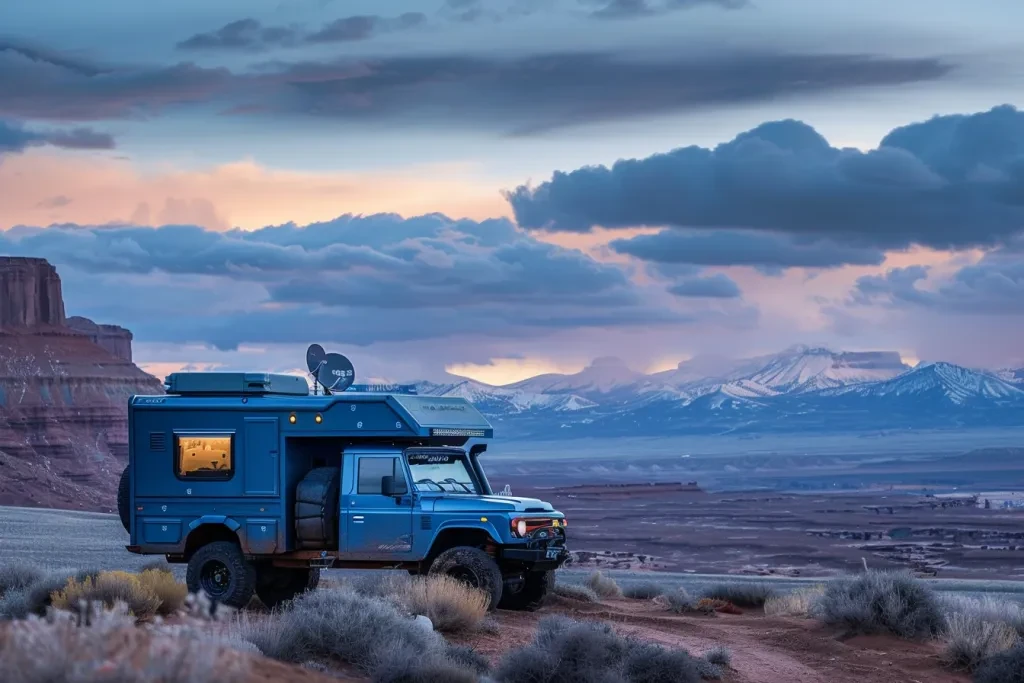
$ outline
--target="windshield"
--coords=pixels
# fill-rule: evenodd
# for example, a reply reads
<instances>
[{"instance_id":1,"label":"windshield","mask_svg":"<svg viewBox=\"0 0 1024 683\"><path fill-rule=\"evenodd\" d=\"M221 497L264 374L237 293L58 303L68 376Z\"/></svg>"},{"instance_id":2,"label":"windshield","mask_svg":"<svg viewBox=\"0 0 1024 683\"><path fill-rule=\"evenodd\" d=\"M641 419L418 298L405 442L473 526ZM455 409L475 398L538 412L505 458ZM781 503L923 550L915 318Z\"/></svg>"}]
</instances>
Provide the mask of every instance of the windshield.
<instances>
[{"instance_id":1,"label":"windshield","mask_svg":"<svg viewBox=\"0 0 1024 683\"><path fill-rule=\"evenodd\" d=\"M477 487L468 467L465 454L457 451L447 451L443 452L412 452L407 454L408 461L415 490L421 492L441 492L477 495Z\"/></svg>"}]
</instances>

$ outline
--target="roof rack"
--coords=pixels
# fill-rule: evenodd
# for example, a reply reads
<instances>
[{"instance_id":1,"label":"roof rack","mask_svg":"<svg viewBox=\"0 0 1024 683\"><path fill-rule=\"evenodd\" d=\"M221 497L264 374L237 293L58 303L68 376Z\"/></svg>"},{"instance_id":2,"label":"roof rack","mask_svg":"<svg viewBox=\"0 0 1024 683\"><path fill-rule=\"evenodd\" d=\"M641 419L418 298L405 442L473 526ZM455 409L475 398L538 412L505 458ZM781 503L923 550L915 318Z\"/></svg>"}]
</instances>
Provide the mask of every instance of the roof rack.
<instances>
[{"instance_id":1,"label":"roof rack","mask_svg":"<svg viewBox=\"0 0 1024 683\"><path fill-rule=\"evenodd\" d=\"M179 395L281 395L304 396L309 395L309 386L304 378L292 375L260 373L222 372L179 372L168 375L165 381L165 387L168 393Z\"/></svg>"}]
</instances>

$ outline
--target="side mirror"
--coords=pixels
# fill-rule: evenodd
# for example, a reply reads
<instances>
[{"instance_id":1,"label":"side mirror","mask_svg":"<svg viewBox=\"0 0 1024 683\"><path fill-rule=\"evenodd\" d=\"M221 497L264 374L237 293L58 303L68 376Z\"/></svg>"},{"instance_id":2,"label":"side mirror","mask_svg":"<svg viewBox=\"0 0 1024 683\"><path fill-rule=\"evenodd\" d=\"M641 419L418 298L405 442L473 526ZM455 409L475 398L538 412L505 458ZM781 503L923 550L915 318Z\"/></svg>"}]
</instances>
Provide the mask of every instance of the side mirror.
<instances>
[{"instance_id":1,"label":"side mirror","mask_svg":"<svg viewBox=\"0 0 1024 683\"><path fill-rule=\"evenodd\" d=\"M383 496L390 497L394 497L396 494L395 479L393 475L382 476L381 483L381 490Z\"/></svg>"}]
</instances>

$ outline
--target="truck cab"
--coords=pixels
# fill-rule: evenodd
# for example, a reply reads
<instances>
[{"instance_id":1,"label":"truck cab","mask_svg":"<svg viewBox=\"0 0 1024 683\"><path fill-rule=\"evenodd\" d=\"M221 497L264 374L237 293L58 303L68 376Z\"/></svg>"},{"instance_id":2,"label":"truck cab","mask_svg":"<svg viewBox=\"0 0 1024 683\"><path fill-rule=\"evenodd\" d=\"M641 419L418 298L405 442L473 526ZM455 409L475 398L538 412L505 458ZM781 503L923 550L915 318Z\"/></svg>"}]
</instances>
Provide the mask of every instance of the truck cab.
<instances>
[{"instance_id":1,"label":"truck cab","mask_svg":"<svg viewBox=\"0 0 1024 683\"><path fill-rule=\"evenodd\" d=\"M121 479L117 503L132 553L164 555L170 562L185 563L188 589L233 606L245 606L255 593L270 608L316 585L324 568L397 569L416 574L449 574L487 593L492 608L531 610L538 608L553 584L553 573L567 558L565 517L546 501L494 494L480 461L493 427L465 398L349 392L312 396L303 377L254 373L174 373L166 379L167 395L131 397L129 404L129 460Z\"/></svg>"}]
</instances>

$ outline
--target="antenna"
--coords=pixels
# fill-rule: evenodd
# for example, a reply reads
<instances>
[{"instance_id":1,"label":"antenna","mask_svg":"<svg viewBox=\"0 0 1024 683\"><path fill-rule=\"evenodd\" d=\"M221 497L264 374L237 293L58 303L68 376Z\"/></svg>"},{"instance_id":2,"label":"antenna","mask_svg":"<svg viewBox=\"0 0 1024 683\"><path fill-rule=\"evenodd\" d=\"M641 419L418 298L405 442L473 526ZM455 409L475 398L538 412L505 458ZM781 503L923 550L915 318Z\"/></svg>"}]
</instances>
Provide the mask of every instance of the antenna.
<instances>
[{"instance_id":1,"label":"antenna","mask_svg":"<svg viewBox=\"0 0 1024 683\"><path fill-rule=\"evenodd\" d=\"M326 353L320 344L311 344L307 350L306 357L307 367L310 373L314 378L314 393L317 385L323 386L325 395L344 391L353 383L355 378L353 365L349 359L343 355L336 353Z\"/></svg>"}]
</instances>

